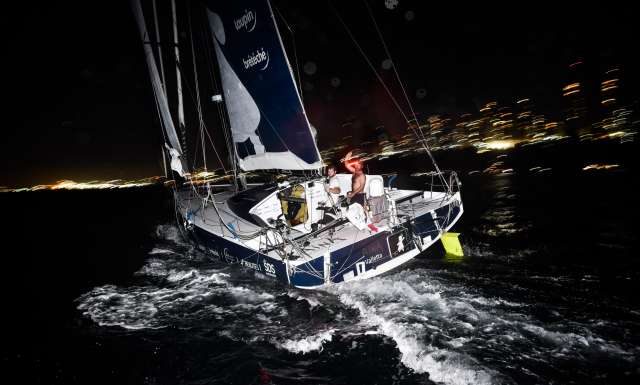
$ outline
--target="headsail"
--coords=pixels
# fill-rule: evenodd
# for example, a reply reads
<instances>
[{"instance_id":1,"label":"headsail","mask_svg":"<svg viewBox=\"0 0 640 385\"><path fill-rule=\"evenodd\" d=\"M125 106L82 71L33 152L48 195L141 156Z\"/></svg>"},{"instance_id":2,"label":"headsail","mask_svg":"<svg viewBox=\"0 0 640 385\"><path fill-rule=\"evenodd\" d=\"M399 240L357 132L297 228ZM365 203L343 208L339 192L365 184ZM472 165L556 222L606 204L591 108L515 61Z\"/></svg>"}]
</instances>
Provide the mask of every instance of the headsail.
<instances>
[{"instance_id":1,"label":"headsail","mask_svg":"<svg viewBox=\"0 0 640 385\"><path fill-rule=\"evenodd\" d=\"M318 169L323 166L318 149L289 65L275 21L271 7L267 0L248 0L244 1L213 1L208 4L208 18L220 70L224 97L229 117L238 165L245 171L271 169L300 170Z\"/></svg>"},{"instance_id":2,"label":"headsail","mask_svg":"<svg viewBox=\"0 0 640 385\"><path fill-rule=\"evenodd\" d=\"M182 157L182 151L176 130L171 117L167 100L160 78L151 46L141 5L139 0L132 0L131 2L139 29L144 48L146 61L149 68L153 89L160 115L161 121L163 126L169 143L165 144L171 157L171 169L178 173L180 176L184 176L188 171L185 163Z\"/></svg>"}]
</instances>

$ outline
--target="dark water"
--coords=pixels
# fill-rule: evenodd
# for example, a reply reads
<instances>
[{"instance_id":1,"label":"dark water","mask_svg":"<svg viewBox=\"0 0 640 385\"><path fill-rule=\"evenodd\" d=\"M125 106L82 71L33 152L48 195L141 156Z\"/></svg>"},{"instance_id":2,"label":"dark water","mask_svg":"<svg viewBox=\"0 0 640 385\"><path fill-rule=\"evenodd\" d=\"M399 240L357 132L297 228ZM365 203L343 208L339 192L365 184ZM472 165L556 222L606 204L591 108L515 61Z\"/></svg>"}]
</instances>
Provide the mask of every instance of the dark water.
<instances>
[{"instance_id":1,"label":"dark water","mask_svg":"<svg viewBox=\"0 0 640 385\"><path fill-rule=\"evenodd\" d=\"M539 172L523 167L508 175L463 174L465 215L455 230L461 231L466 256L455 259L445 256L437 246L399 270L379 278L339 286L323 291L305 291L288 288L238 268L211 261L184 242L174 221L168 193L159 187L114 191L54 191L0 194L4 214L2 362L5 376L19 383L52 384L261 384L392 384L576 383L583 384L639 383L640 377L640 263L635 225L638 209L634 168L620 167L612 171L551 170ZM419 185L421 178L405 178L401 183Z\"/></svg>"}]
</instances>

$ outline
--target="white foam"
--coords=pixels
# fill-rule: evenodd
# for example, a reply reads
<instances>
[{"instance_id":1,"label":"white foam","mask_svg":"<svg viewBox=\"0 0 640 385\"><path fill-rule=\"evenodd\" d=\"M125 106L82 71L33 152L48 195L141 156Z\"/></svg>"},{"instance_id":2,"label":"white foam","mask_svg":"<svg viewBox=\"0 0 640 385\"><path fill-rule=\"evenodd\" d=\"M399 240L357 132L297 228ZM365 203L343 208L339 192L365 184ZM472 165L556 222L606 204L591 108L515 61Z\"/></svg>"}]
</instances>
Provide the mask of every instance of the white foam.
<instances>
[{"instance_id":1,"label":"white foam","mask_svg":"<svg viewBox=\"0 0 640 385\"><path fill-rule=\"evenodd\" d=\"M259 293L252 290L248 288L240 286L232 286L227 288L227 292L236 299L239 303L262 303L266 301L276 298L271 294L264 292Z\"/></svg>"},{"instance_id":2,"label":"white foam","mask_svg":"<svg viewBox=\"0 0 640 385\"><path fill-rule=\"evenodd\" d=\"M510 307L523 307L528 305L519 303L513 302L499 298L500 297L494 298L487 298L478 296L474 296L468 299L471 302L476 303L487 306L498 306L500 305Z\"/></svg>"},{"instance_id":3,"label":"white foam","mask_svg":"<svg viewBox=\"0 0 640 385\"><path fill-rule=\"evenodd\" d=\"M163 254L175 254L175 252L171 250L159 248L153 248L149 253L150 255Z\"/></svg>"},{"instance_id":4,"label":"white foam","mask_svg":"<svg viewBox=\"0 0 640 385\"><path fill-rule=\"evenodd\" d=\"M428 314L441 318L450 316L456 307L443 298L438 285L424 282L424 278L414 273L401 272L390 278L378 278L339 285L328 289L336 293L343 304L356 309L360 312L361 322L377 328L379 332L393 339L401 355L400 359L403 364L419 373L429 373L431 380L448 384L488 384L493 382L492 376L469 356L447 349L439 348L423 342L433 330L424 320L428 318ZM462 346L468 339L458 339L449 345L453 348ZM414 312L421 312L422 318L412 316ZM411 317L420 322L408 322Z\"/></svg>"},{"instance_id":5,"label":"white foam","mask_svg":"<svg viewBox=\"0 0 640 385\"><path fill-rule=\"evenodd\" d=\"M569 332L552 331L540 326L529 324L522 324L521 327L537 336L555 344L561 350L572 349L577 350L591 348L604 352L625 357L633 355L615 343L607 341L600 337L593 335L589 330L583 330L586 335Z\"/></svg>"},{"instance_id":6,"label":"white foam","mask_svg":"<svg viewBox=\"0 0 640 385\"><path fill-rule=\"evenodd\" d=\"M138 271L133 274L137 275L152 276L163 277L168 274L165 262L159 259L154 258L150 258L145 265L142 266Z\"/></svg>"},{"instance_id":7,"label":"white foam","mask_svg":"<svg viewBox=\"0 0 640 385\"><path fill-rule=\"evenodd\" d=\"M156 236L161 239L165 239L173 242L176 244L183 244L184 242L181 235L179 229L175 225L171 224L167 224L163 225L158 225L156 228Z\"/></svg>"},{"instance_id":8,"label":"white foam","mask_svg":"<svg viewBox=\"0 0 640 385\"><path fill-rule=\"evenodd\" d=\"M83 311L84 315L90 318L96 323L103 326L118 326L128 329L153 329L165 327L173 321L175 313L181 309L183 304L199 302L204 298L216 294L228 284L228 274L213 270L179 269L167 269L167 261L153 258L146 265L135 274L140 275L165 277L170 287L160 287L153 285L126 287L118 287L114 285L107 285L95 288L78 299L78 309ZM209 313L224 314L220 309L208 305L204 310Z\"/></svg>"},{"instance_id":9,"label":"white foam","mask_svg":"<svg viewBox=\"0 0 640 385\"><path fill-rule=\"evenodd\" d=\"M299 339L288 339L282 342L275 344L281 348L297 354L306 354L315 351L321 351L325 342L331 341L335 331L333 328L310 336Z\"/></svg>"},{"instance_id":10,"label":"white foam","mask_svg":"<svg viewBox=\"0 0 640 385\"><path fill-rule=\"evenodd\" d=\"M493 381L487 372L469 367L468 358L454 352L423 345L419 340L421 336L416 331L416 325L400 323L388 320L380 316L360 302L354 300L347 295L341 295L340 298L342 302L358 309L364 319L368 322L377 325L381 332L395 341L401 353L401 363L419 373L428 373L432 380L449 384L489 384Z\"/></svg>"},{"instance_id":11,"label":"white foam","mask_svg":"<svg viewBox=\"0 0 640 385\"><path fill-rule=\"evenodd\" d=\"M297 293L289 291L288 293L287 291L287 296L288 296L295 299L299 301L306 301L309 305L311 309L315 309L313 308L318 307L322 304L321 303L320 301L314 298L309 298L311 297L301 295Z\"/></svg>"},{"instance_id":12,"label":"white foam","mask_svg":"<svg viewBox=\"0 0 640 385\"><path fill-rule=\"evenodd\" d=\"M258 313L255 318L262 322L267 323L271 322L271 319L265 315L261 313Z\"/></svg>"},{"instance_id":13,"label":"white foam","mask_svg":"<svg viewBox=\"0 0 640 385\"><path fill-rule=\"evenodd\" d=\"M463 247L464 255L468 256L479 257L491 257L495 256L495 252L493 251L488 247L473 246L463 245Z\"/></svg>"},{"instance_id":14,"label":"white foam","mask_svg":"<svg viewBox=\"0 0 640 385\"><path fill-rule=\"evenodd\" d=\"M198 275L198 272L194 269L187 271L179 271L171 270L167 276L166 279L171 282L175 282L190 278L194 278L194 276Z\"/></svg>"},{"instance_id":15,"label":"white foam","mask_svg":"<svg viewBox=\"0 0 640 385\"><path fill-rule=\"evenodd\" d=\"M96 323L101 326L118 326L132 330L161 328L162 326L154 322L154 317L158 310L157 305L140 297L145 297L144 293L137 293L132 295L118 292L116 287L112 285L106 285L84 295L81 299L78 309L83 311L84 315L89 317Z\"/></svg>"},{"instance_id":16,"label":"white foam","mask_svg":"<svg viewBox=\"0 0 640 385\"><path fill-rule=\"evenodd\" d=\"M585 337L578 334L572 333L566 333L550 331L542 327L530 324L523 324L522 328L542 338L561 346L568 345L572 345L579 344L585 346L589 346L589 341Z\"/></svg>"},{"instance_id":17,"label":"white foam","mask_svg":"<svg viewBox=\"0 0 640 385\"><path fill-rule=\"evenodd\" d=\"M461 347L471 339L467 337L458 337L447 342L449 345L455 348L457 348Z\"/></svg>"}]
</instances>

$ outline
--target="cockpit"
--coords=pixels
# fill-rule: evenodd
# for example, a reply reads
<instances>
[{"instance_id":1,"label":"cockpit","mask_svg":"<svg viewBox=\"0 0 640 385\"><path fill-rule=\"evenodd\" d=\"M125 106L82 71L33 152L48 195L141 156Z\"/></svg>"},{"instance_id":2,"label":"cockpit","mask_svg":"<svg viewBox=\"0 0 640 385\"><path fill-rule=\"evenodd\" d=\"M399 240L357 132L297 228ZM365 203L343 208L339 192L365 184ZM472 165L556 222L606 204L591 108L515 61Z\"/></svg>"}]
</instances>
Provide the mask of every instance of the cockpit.
<instances>
[{"instance_id":1,"label":"cockpit","mask_svg":"<svg viewBox=\"0 0 640 385\"><path fill-rule=\"evenodd\" d=\"M349 219L344 208L339 202L333 202L326 191L323 178L296 183L287 182L265 186L244 191L236 195L229 200L229 206L235 214L261 227L272 227L285 226L290 229L305 233L309 233L338 219ZM365 194L367 198L367 222L378 223L388 208L382 177L378 175L366 175ZM342 197L351 189L351 174L337 174Z\"/></svg>"}]
</instances>

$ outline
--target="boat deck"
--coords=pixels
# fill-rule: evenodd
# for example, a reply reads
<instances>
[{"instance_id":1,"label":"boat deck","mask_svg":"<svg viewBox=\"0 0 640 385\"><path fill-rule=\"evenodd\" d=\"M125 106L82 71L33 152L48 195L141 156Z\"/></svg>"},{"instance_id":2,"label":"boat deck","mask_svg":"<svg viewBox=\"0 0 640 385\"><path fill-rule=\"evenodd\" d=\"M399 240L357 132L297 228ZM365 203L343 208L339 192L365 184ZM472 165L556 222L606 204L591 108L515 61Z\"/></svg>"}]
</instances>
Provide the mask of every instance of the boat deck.
<instances>
[{"instance_id":1,"label":"boat deck","mask_svg":"<svg viewBox=\"0 0 640 385\"><path fill-rule=\"evenodd\" d=\"M279 258L277 247L283 245L272 240L268 246L265 235L257 235L264 229L234 214L226 203L227 199L232 196L233 192L224 192L213 195L215 205L210 203L203 207L201 198L190 192L180 192L179 203L179 209L182 214L190 212L190 220L197 226L207 231L233 242L254 250L262 252L275 258ZM341 220L325 225L327 228L323 230L320 224L319 231L312 235L293 230L289 234L289 238L294 240L297 246L290 245L286 246L287 253L295 257L289 257L293 264L301 264L329 252L340 249L372 236L381 231L389 230L392 226L387 215L379 222L374 224L375 228L360 230L346 220ZM411 190L392 190L387 192L390 199L396 202L397 215L400 222L423 215L449 203L452 197L447 198L446 194L438 192L426 192L426 200L421 191ZM235 232L237 236L232 233L229 228Z\"/></svg>"}]
</instances>

